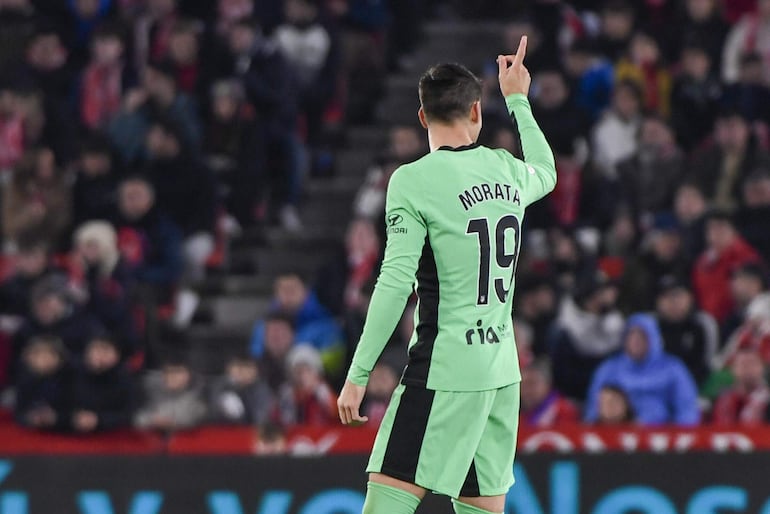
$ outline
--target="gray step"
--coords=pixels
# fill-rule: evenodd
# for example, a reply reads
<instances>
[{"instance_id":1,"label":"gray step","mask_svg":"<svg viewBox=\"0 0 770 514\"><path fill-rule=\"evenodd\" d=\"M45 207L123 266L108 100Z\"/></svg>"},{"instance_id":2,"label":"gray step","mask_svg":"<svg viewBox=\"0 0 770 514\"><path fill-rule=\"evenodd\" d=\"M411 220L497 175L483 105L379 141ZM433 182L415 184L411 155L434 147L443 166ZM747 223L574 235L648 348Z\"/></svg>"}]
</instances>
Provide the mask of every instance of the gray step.
<instances>
[{"instance_id":1,"label":"gray step","mask_svg":"<svg viewBox=\"0 0 770 514\"><path fill-rule=\"evenodd\" d=\"M335 168L339 177L365 177L367 171L374 161L380 150L381 149L362 148L364 149L351 149L338 152L335 157Z\"/></svg>"},{"instance_id":2,"label":"gray step","mask_svg":"<svg viewBox=\"0 0 770 514\"><path fill-rule=\"evenodd\" d=\"M192 367L199 372L208 375L217 375L222 373L225 363L229 356L247 351L252 329L251 326L240 329L234 329L229 327L193 326L188 330L189 352L189 358Z\"/></svg>"},{"instance_id":3,"label":"gray step","mask_svg":"<svg viewBox=\"0 0 770 514\"><path fill-rule=\"evenodd\" d=\"M346 132L346 147L350 149L372 149L376 150L382 148L387 144L388 136L388 127L377 125L357 125L349 128Z\"/></svg>"},{"instance_id":4,"label":"gray step","mask_svg":"<svg viewBox=\"0 0 770 514\"><path fill-rule=\"evenodd\" d=\"M220 294L267 296L272 293L272 278L259 273L247 275L240 274L221 277L211 277L206 279L195 287L199 292L206 295L222 295ZM241 251L249 251L247 250L238 250Z\"/></svg>"},{"instance_id":5,"label":"gray step","mask_svg":"<svg viewBox=\"0 0 770 514\"><path fill-rule=\"evenodd\" d=\"M270 297L249 295L215 295L202 298L200 309L210 313L213 319L213 325L220 327L229 327L244 330L253 325L256 320L262 317L267 313L270 303Z\"/></svg>"}]
</instances>

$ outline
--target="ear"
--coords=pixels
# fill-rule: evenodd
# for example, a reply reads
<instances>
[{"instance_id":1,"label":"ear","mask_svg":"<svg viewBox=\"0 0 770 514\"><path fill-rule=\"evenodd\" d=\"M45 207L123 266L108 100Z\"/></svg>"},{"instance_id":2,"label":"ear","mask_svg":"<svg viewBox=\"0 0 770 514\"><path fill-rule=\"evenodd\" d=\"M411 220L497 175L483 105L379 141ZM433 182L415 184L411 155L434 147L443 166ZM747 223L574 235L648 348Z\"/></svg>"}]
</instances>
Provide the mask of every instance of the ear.
<instances>
[{"instance_id":1,"label":"ear","mask_svg":"<svg viewBox=\"0 0 770 514\"><path fill-rule=\"evenodd\" d=\"M482 114L481 113L481 105L480 101L477 101L472 104L470 112L470 119L473 124L478 123L481 119Z\"/></svg>"},{"instance_id":2,"label":"ear","mask_svg":"<svg viewBox=\"0 0 770 514\"><path fill-rule=\"evenodd\" d=\"M418 116L420 123L423 128L428 129L428 124L426 116L424 111L422 107L420 107L418 111Z\"/></svg>"}]
</instances>

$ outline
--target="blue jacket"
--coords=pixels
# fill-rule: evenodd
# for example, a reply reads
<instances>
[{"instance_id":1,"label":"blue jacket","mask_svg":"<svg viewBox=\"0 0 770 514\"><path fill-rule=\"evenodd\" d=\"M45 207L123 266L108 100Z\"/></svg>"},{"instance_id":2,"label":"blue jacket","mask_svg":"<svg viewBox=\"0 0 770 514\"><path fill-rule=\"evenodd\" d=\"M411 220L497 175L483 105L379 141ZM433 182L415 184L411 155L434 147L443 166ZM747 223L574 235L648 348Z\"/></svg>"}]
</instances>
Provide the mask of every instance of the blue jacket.
<instances>
[{"instance_id":1,"label":"blue jacket","mask_svg":"<svg viewBox=\"0 0 770 514\"><path fill-rule=\"evenodd\" d=\"M637 314L630 317L626 326L625 334L632 329L640 329L646 334L648 342L648 354L640 361L635 361L624 352L609 358L596 370L589 391L586 415L587 422L595 422L598 416L598 399L600 390L606 385L618 386L625 391L635 412L637 421L644 425L667 424L694 425L699 422L700 416L695 382L685 366L679 359L664 352L662 338L656 321L652 316L645 314Z\"/></svg>"},{"instance_id":2,"label":"blue jacket","mask_svg":"<svg viewBox=\"0 0 770 514\"><path fill-rule=\"evenodd\" d=\"M342 331L339 325L318 299L314 292L310 292L305 302L294 317L295 329L295 343L308 343L321 352L323 352L341 344L343 339ZM251 354L256 357L261 357L264 351L265 321L259 321L254 328L250 344ZM272 306L271 311L278 310L276 306Z\"/></svg>"}]
</instances>

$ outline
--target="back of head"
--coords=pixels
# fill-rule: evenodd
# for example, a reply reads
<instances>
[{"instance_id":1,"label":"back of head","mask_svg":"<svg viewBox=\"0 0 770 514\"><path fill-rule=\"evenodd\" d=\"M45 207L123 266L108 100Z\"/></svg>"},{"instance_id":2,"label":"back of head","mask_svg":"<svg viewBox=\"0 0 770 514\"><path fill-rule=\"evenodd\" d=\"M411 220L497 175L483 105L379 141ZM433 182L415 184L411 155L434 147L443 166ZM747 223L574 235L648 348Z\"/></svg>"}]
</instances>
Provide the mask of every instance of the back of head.
<instances>
[{"instance_id":1,"label":"back of head","mask_svg":"<svg viewBox=\"0 0 770 514\"><path fill-rule=\"evenodd\" d=\"M432 66L421 76L419 83L419 94L421 105L426 117L429 122L449 123L467 116L473 104L481 99L482 86L480 80L464 66L456 63L445 63Z\"/></svg>"}]
</instances>

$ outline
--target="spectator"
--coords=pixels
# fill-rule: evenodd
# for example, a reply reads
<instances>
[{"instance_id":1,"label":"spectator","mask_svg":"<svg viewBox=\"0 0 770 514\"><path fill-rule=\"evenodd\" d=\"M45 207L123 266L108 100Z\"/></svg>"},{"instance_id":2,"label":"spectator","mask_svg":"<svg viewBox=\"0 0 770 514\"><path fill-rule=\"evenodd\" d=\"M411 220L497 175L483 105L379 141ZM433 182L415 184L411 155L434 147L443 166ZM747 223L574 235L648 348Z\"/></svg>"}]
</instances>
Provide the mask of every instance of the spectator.
<instances>
[{"instance_id":1,"label":"spectator","mask_svg":"<svg viewBox=\"0 0 770 514\"><path fill-rule=\"evenodd\" d=\"M264 347L259 356L260 371L275 394L287 380L286 370L287 366L286 359L295 344L295 332L291 316L279 313L271 313L264 322ZM252 347L251 352L254 356L254 348Z\"/></svg>"},{"instance_id":2,"label":"spectator","mask_svg":"<svg viewBox=\"0 0 770 514\"><path fill-rule=\"evenodd\" d=\"M71 192L70 185L61 171L57 168L53 152L48 148L39 148L26 154L17 166L10 184L5 188L3 198L3 231L6 242L15 242L23 232L33 231L53 247L60 245L71 220Z\"/></svg>"},{"instance_id":3,"label":"spectator","mask_svg":"<svg viewBox=\"0 0 770 514\"><path fill-rule=\"evenodd\" d=\"M98 220L113 220L116 215L118 174L119 175L109 142L101 137L93 137L85 140L80 147L78 158L76 162L74 183L72 189L73 225L78 226L87 221Z\"/></svg>"},{"instance_id":4,"label":"spectator","mask_svg":"<svg viewBox=\"0 0 770 514\"><path fill-rule=\"evenodd\" d=\"M70 421L73 431L81 433L91 433L97 431L106 431L130 426L133 406L133 387L132 380L121 361L121 355L118 343L109 337L97 336L87 344L82 361L79 366L74 382L72 406L72 413Z\"/></svg>"},{"instance_id":5,"label":"spectator","mask_svg":"<svg viewBox=\"0 0 770 514\"><path fill-rule=\"evenodd\" d=\"M264 182L266 170L265 149L265 136L262 125L258 123L254 109L246 102L244 89L239 81L234 79L224 79L214 83L211 92L211 110L205 133L204 144L207 165L215 174L220 187L225 189L224 199L228 212L233 215L242 226L249 227L259 221L258 210L266 189Z\"/></svg>"},{"instance_id":6,"label":"spectator","mask_svg":"<svg viewBox=\"0 0 770 514\"><path fill-rule=\"evenodd\" d=\"M155 287L161 298L168 298L181 275L182 263L182 240L180 231L156 205L155 193L150 183L140 177L127 178L119 187L119 216L117 224L119 247L136 280L142 283Z\"/></svg>"},{"instance_id":7,"label":"spectator","mask_svg":"<svg viewBox=\"0 0 770 514\"><path fill-rule=\"evenodd\" d=\"M770 263L770 233L767 229L766 223L770 216L770 170L763 169L752 172L746 179L743 186L743 199L742 206L736 214L736 224L740 232L747 242L759 252L765 262Z\"/></svg>"},{"instance_id":8,"label":"spectator","mask_svg":"<svg viewBox=\"0 0 770 514\"><path fill-rule=\"evenodd\" d=\"M671 129L661 117L647 115L642 121L639 133L636 152L629 158L618 163L617 168L620 180L623 203L629 206L637 219L641 220L661 211L668 210L672 207L673 194L682 177L684 165L684 154L677 146Z\"/></svg>"},{"instance_id":9,"label":"spectator","mask_svg":"<svg viewBox=\"0 0 770 514\"><path fill-rule=\"evenodd\" d=\"M708 206L703 192L697 185L691 182L684 182L677 188L674 198L674 211L679 224L682 241L682 253L685 261L690 266L705 248L705 222Z\"/></svg>"},{"instance_id":10,"label":"spectator","mask_svg":"<svg viewBox=\"0 0 770 514\"><path fill-rule=\"evenodd\" d=\"M733 386L718 397L713 410L713 422L718 425L760 426L766 422L770 403L770 390L765 377L766 369L762 358L755 349L746 349L737 352L731 366L731 370L734 380Z\"/></svg>"},{"instance_id":11,"label":"spectator","mask_svg":"<svg viewBox=\"0 0 770 514\"><path fill-rule=\"evenodd\" d=\"M71 368L66 358L63 344L56 337L40 336L32 339L26 344L21 355L21 362L16 383L16 397L14 415L17 422L26 427L41 430L64 430L67 425L67 413L69 409Z\"/></svg>"},{"instance_id":12,"label":"spectator","mask_svg":"<svg viewBox=\"0 0 770 514\"><path fill-rule=\"evenodd\" d=\"M362 292L363 288L376 274L381 256L381 244L377 233L372 221L365 219L358 219L352 221L348 227L345 242L344 254L336 255L321 271L316 289L318 294L319 301L334 314L340 314L346 310L359 308L364 300Z\"/></svg>"},{"instance_id":13,"label":"spectator","mask_svg":"<svg viewBox=\"0 0 770 514\"><path fill-rule=\"evenodd\" d=\"M209 415L212 421L236 424L262 426L267 423L274 408L274 399L272 391L266 381L261 377L257 362L248 355L236 355L229 358L225 367L225 375L219 378L212 384L209 402Z\"/></svg>"},{"instance_id":14,"label":"spectator","mask_svg":"<svg viewBox=\"0 0 770 514\"><path fill-rule=\"evenodd\" d=\"M663 59L658 43L651 34L637 32L631 39L627 56L617 62L615 69L617 81L630 81L636 83L642 93L644 109L666 119L670 113L670 98L673 79L663 63Z\"/></svg>"},{"instance_id":15,"label":"spectator","mask_svg":"<svg viewBox=\"0 0 770 514\"><path fill-rule=\"evenodd\" d=\"M730 215L721 211L715 211L710 214L706 223L706 232L707 248L699 257L694 268L692 278L694 290L700 308L712 315L721 323L725 321L734 307L734 301L730 293L729 283L731 273L738 267L744 264L752 262L758 262L760 258L754 249L739 235L734 226Z\"/></svg>"},{"instance_id":16,"label":"spectator","mask_svg":"<svg viewBox=\"0 0 770 514\"><path fill-rule=\"evenodd\" d=\"M639 423L643 425L656 425L669 423L682 426L689 426L698 424L700 417L697 398L697 389L692 377L680 360L664 351L660 331L654 318L645 314L636 314L629 319L623 339L624 352L606 360L597 370L592 380L586 411L586 421L593 423L598 419L599 392L605 385L618 385L626 391Z\"/></svg>"},{"instance_id":17,"label":"spectator","mask_svg":"<svg viewBox=\"0 0 770 514\"><path fill-rule=\"evenodd\" d=\"M571 79L576 83L575 96L577 106L583 108L589 115L592 121L596 120L610 104L614 81L614 70L612 65L605 55L600 53L593 43L587 39L582 39L575 42L567 51L565 61L567 71Z\"/></svg>"},{"instance_id":18,"label":"spectator","mask_svg":"<svg viewBox=\"0 0 770 514\"><path fill-rule=\"evenodd\" d=\"M516 288L514 312L522 321L530 326L532 331L532 351L537 355L542 355L548 352L546 343L548 330L557 315L558 298L554 287L548 278L540 276L523 274L517 281ZM513 325L515 331L516 323Z\"/></svg>"},{"instance_id":19,"label":"spectator","mask_svg":"<svg viewBox=\"0 0 770 514\"><path fill-rule=\"evenodd\" d=\"M254 20L244 19L233 25L229 35L229 46L233 63L233 72L243 84L247 98L254 108L265 129L269 160L279 163L270 174L269 181L272 191L272 199L284 227L291 230L299 230L302 225L294 205L303 165L300 159L304 152L295 132L298 104L297 88L289 66L275 45L265 38Z\"/></svg>"},{"instance_id":20,"label":"spectator","mask_svg":"<svg viewBox=\"0 0 770 514\"><path fill-rule=\"evenodd\" d=\"M133 85L133 78L130 70L124 60L125 47L121 30L115 26L107 26L96 29L91 44L91 59L83 71L80 81L80 120L85 127L92 130L103 129L117 115L120 109L122 95L125 90Z\"/></svg>"},{"instance_id":21,"label":"spectator","mask_svg":"<svg viewBox=\"0 0 770 514\"><path fill-rule=\"evenodd\" d=\"M119 334L116 342L120 347L120 353L125 357L130 357L136 349L136 336L133 317L131 296L133 292L133 283L128 266L120 254L117 245L117 235L112 225L103 221L92 221L80 226L76 231L74 236L75 258L73 263L75 272L85 295L85 308L95 316L110 333Z\"/></svg>"},{"instance_id":22,"label":"spectator","mask_svg":"<svg viewBox=\"0 0 770 514\"><path fill-rule=\"evenodd\" d=\"M152 183L158 205L182 231L184 237L183 248L186 276L189 280L198 281L204 277L206 262L214 250L214 230L216 186L209 170L199 165L196 158L183 148L181 138L170 123L155 122L150 125L146 138L146 153L149 159L143 173Z\"/></svg>"},{"instance_id":23,"label":"spectator","mask_svg":"<svg viewBox=\"0 0 770 514\"><path fill-rule=\"evenodd\" d=\"M160 371L148 374L145 378L144 385L145 399L143 405L137 413L134 419L134 423L137 428L167 431L173 431L194 428L202 422L206 415L206 406L202 382L182 359L170 358L163 363Z\"/></svg>"},{"instance_id":24,"label":"spectator","mask_svg":"<svg viewBox=\"0 0 770 514\"><path fill-rule=\"evenodd\" d=\"M27 146L26 135L25 119L20 99L15 87L9 82L4 80L0 84L0 171L4 175L15 166L22 157Z\"/></svg>"},{"instance_id":25,"label":"spectator","mask_svg":"<svg viewBox=\"0 0 770 514\"><path fill-rule=\"evenodd\" d=\"M635 413L628 397L624 390L617 386L611 385L604 385L599 391L598 398L597 417L595 423L601 425L619 425L631 423L635 421Z\"/></svg>"},{"instance_id":26,"label":"spectator","mask_svg":"<svg viewBox=\"0 0 770 514\"><path fill-rule=\"evenodd\" d=\"M623 327L623 318L616 306L618 293L617 288L606 276L599 272L594 272L579 284L573 297L564 297L549 337L548 346L552 361L554 382L559 392L571 398L584 399L592 376L600 363L620 347Z\"/></svg>"},{"instance_id":27,"label":"spectator","mask_svg":"<svg viewBox=\"0 0 770 514\"><path fill-rule=\"evenodd\" d=\"M274 35L275 41L290 67L297 80L299 104L307 125L307 142L315 150L319 143L325 111L336 90L338 75L338 61L336 53L336 43L331 34L321 21L321 3L314 0L287 0L284 4L284 12L285 22L276 28Z\"/></svg>"},{"instance_id":28,"label":"spectator","mask_svg":"<svg viewBox=\"0 0 770 514\"><path fill-rule=\"evenodd\" d=\"M295 341L307 343L321 352L325 369L329 372L334 373L340 369L344 355L344 349L341 329L324 306L320 302L315 294L297 274L289 273L278 276L274 283L274 298L271 311L284 313L291 317L295 330ZM251 353L257 357L261 356L264 350L265 326L264 322L258 322L254 328L251 341Z\"/></svg>"},{"instance_id":29,"label":"spectator","mask_svg":"<svg viewBox=\"0 0 770 514\"><path fill-rule=\"evenodd\" d=\"M613 93L611 106L593 128L592 141L594 157L594 164L602 175L613 180L617 175L617 164L630 157L637 151L638 141L637 135L641 122L642 93L634 82L626 81L617 84Z\"/></svg>"},{"instance_id":30,"label":"spectator","mask_svg":"<svg viewBox=\"0 0 770 514\"><path fill-rule=\"evenodd\" d=\"M766 81L763 58L760 54L751 52L743 55L740 61L740 73L737 81L725 87L721 103L727 109L732 109L738 112L747 120L751 122L767 123L770 118L770 90Z\"/></svg>"},{"instance_id":31,"label":"spectator","mask_svg":"<svg viewBox=\"0 0 770 514\"><path fill-rule=\"evenodd\" d=\"M30 237L25 237L19 240L17 252L14 258L13 271L0 286L0 311L2 315L16 318L11 325L17 325L30 315L31 293L35 284L45 276L54 272L53 268L50 263L49 249L47 244L43 241L35 238L34 234Z\"/></svg>"},{"instance_id":32,"label":"spectator","mask_svg":"<svg viewBox=\"0 0 770 514\"><path fill-rule=\"evenodd\" d=\"M679 54L680 50L693 42L697 42L704 49L718 76L721 69L722 52L729 27L722 16L720 11L719 0L686 0L684 18L681 22L676 24L674 32L675 46L672 50L674 55Z\"/></svg>"},{"instance_id":33,"label":"spectator","mask_svg":"<svg viewBox=\"0 0 770 514\"><path fill-rule=\"evenodd\" d=\"M181 19L173 23L168 42L168 57L175 70L175 79L180 91L188 95L202 96L206 93L205 72L199 57L200 47L200 38L202 31L202 26L198 21Z\"/></svg>"},{"instance_id":34,"label":"spectator","mask_svg":"<svg viewBox=\"0 0 770 514\"><path fill-rule=\"evenodd\" d=\"M125 162L129 164L139 164L146 158L145 145L151 124L155 119L164 119L174 126L180 138L180 143L186 150L194 153L200 150L201 127L194 101L179 90L175 80L175 72L172 64L167 61L150 63L145 69L141 87L130 90L124 96L124 101L120 112L109 125L108 132L116 148Z\"/></svg>"},{"instance_id":35,"label":"spectator","mask_svg":"<svg viewBox=\"0 0 770 514\"><path fill-rule=\"evenodd\" d=\"M763 56L770 51L770 0L758 0L756 12L745 16L733 26L728 35L724 46L722 76L727 83L735 82L738 78L739 63L741 55L750 52L756 52ZM770 62L765 57L765 69ZM766 70L765 75L766 80L770 77Z\"/></svg>"},{"instance_id":36,"label":"spectator","mask_svg":"<svg viewBox=\"0 0 770 514\"><path fill-rule=\"evenodd\" d=\"M655 216L653 225L644 237L641 244L639 255L633 257L626 263L620 283L620 296L619 303L623 312L628 313L653 309L656 301L656 287L665 275L687 275L690 266L682 252L683 248L682 236L676 219L668 213L663 213Z\"/></svg>"},{"instance_id":37,"label":"spectator","mask_svg":"<svg viewBox=\"0 0 770 514\"><path fill-rule=\"evenodd\" d=\"M82 356L86 345L94 335L104 332L104 328L95 317L85 310L76 306L73 300L71 291L65 277L58 275L53 275L44 278L35 285L31 293L31 316L18 331L15 336L15 346L19 355L24 346L34 337L45 335L55 336L63 345L67 353L77 360Z\"/></svg>"},{"instance_id":38,"label":"spectator","mask_svg":"<svg viewBox=\"0 0 770 514\"><path fill-rule=\"evenodd\" d=\"M671 102L671 122L679 143L687 152L697 147L712 131L719 107L719 102L722 91L721 84L713 72L713 61L707 50L695 43L690 43L683 48L681 56L681 71L674 84ZM705 3L711 2L715 0L690 0L690 2L699 1Z\"/></svg>"},{"instance_id":39,"label":"spectator","mask_svg":"<svg viewBox=\"0 0 770 514\"><path fill-rule=\"evenodd\" d=\"M551 367L547 360L540 359L523 368L522 372L521 393L521 417L524 425L534 427L552 427L579 422L579 413L577 409L570 401L563 397L553 388L552 381Z\"/></svg>"},{"instance_id":40,"label":"spectator","mask_svg":"<svg viewBox=\"0 0 770 514\"><path fill-rule=\"evenodd\" d=\"M258 432L254 450L256 455L285 455L288 451L285 430L279 425L275 423L269 423L259 429Z\"/></svg>"},{"instance_id":41,"label":"spectator","mask_svg":"<svg viewBox=\"0 0 770 514\"><path fill-rule=\"evenodd\" d=\"M747 309L745 322L730 336L724 349L717 362L718 368L722 368L731 365L739 351L749 349L757 351L766 365L770 365L770 293L763 293L752 300Z\"/></svg>"},{"instance_id":42,"label":"spectator","mask_svg":"<svg viewBox=\"0 0 770 514\"><path fill-rule=\"evenodd\" d=\"M679 358L683 362L698 385L703 385L711 372L719 343L719 333L717 324L712 316L696 309L692 293L685 282L677 276L667 274L658 283L658 290L655 311L655 315L659 326L664 348L667 353Z\"/></svg>"},{"instance_id":43,"label":"spectator","mask_svg":"<svg viewBox=\"0 0 770 514\"><path fill-rule=\"evenodd\" d=\"M288 427L300 424L306 426L323 426L338 422L336 396L327 383L323 380L323 368L321 356L315 348L307 345L298 345L290 352L287 358L288 383L284 384L279 392L279 409L277 415L282 425Z\"/></svg>"},{"instance_id":44,"label":"spectator","mask_svg":"<svg viewBox=\"0 0 770 514\"><path fill-rule=\"evenodd\" d=\"M585 112L573 102L569 85L564 74L558 68L542 70L534 76L534 90L532 110L549 142L553 147L563 149L565 154L574 155L580 145L585 145L585 135L589 127L589 121Z\"/></svg>"},{"instance_id":45,"label":"spectator","mask_svg":"<svg viewBox=\"0 0 770 514\"><path fill-rule=\"evenodd\" d=\"M35 8L30 0L18 0L14 2L3 2L0 6L0 70L4 70L16 63L15 61L24 53L24 46L34 33L38 20Z\"/></svg>"},{"instance_id":46,"label":"spectator","mask_svg":"<svg viewBox=\"0 0 770 514\"><path fill-rule=\"evenodd\" d=\"M134 23L134 40L133 44L135 63L135 68L140 71L150 62L158 60L166 56L169 49L170 36L178 16L177 7L177 0L147 0L143 4L144 9Z\"/></svg>"},{"instance_id":47,"label":"spectator","mask_svg":"<svg viewBox=\"0 0 770 514\"><path fill-rule=\"evenodd\" d=\"M598 38L599 49L603 55L607 56L611 61L616 62L622 57L628 47L632 37L635 26L635 16L634 9L630 3L624 0L610 0L605 3L600 13L600 34Z\"/></svg>"},{"instance_id":48,"label":"spectator","mask_svg":"<svg viewBox=\"0 0 770 514\"><path fill-rule=\"evenodd\" d=\"M726 337L730 335L746 321L746 316L748 308L752 301L759 296L767 289L768 283L768 277L766 269L762 266L753 263L749 263L738 267L732 272L730 279L730 293L734 302L734 307L729 316L723 324L722 334Z\"/></svg>"},{"instance_id":49,"label":"spectator","mask_svg":"<svg viewBox=\"0 0 770 514\"><path fill-rule=\"evenodd\" d=\"M370 423L375 426L381 423L391 397L399 382L401 369L405 363L399 357L394 350L386 353L375 366L372 371L366 389L366 395L361 410L362 415L367 417Z\"/></svg>"},{"instance_id":50,"label":"spectator","mask_svg":"<svg viewBox=\"0 0 770 514\"><path fill-rule=\"evenodd\" d=\"M748 174L767 160L767 155L758 148L755 140L751 136L750 127L744 115L734 111L725 111L720 114L716 122L714 134L714 144L696 151L692 157L690 180L697 184L714 207L722 209L732 209L738 206L742 184Z\"/></svg>"},{"instance_id":51,"label":"spectator","mask_svg":"<svg viewBox=\"0 0 770 514\"><path fill-rule=\"evenodd\" d=\"M367 171L365 181L356 194L353 210L357 216L371 219L377 221L384 220L384 211L386 191L390 178L400 165L414 160L420 157L425 150L422 135L415 126L398 125L391 128L388 135L388 146L385 152L377 158Z\"/></svg>"}]
</instances>

